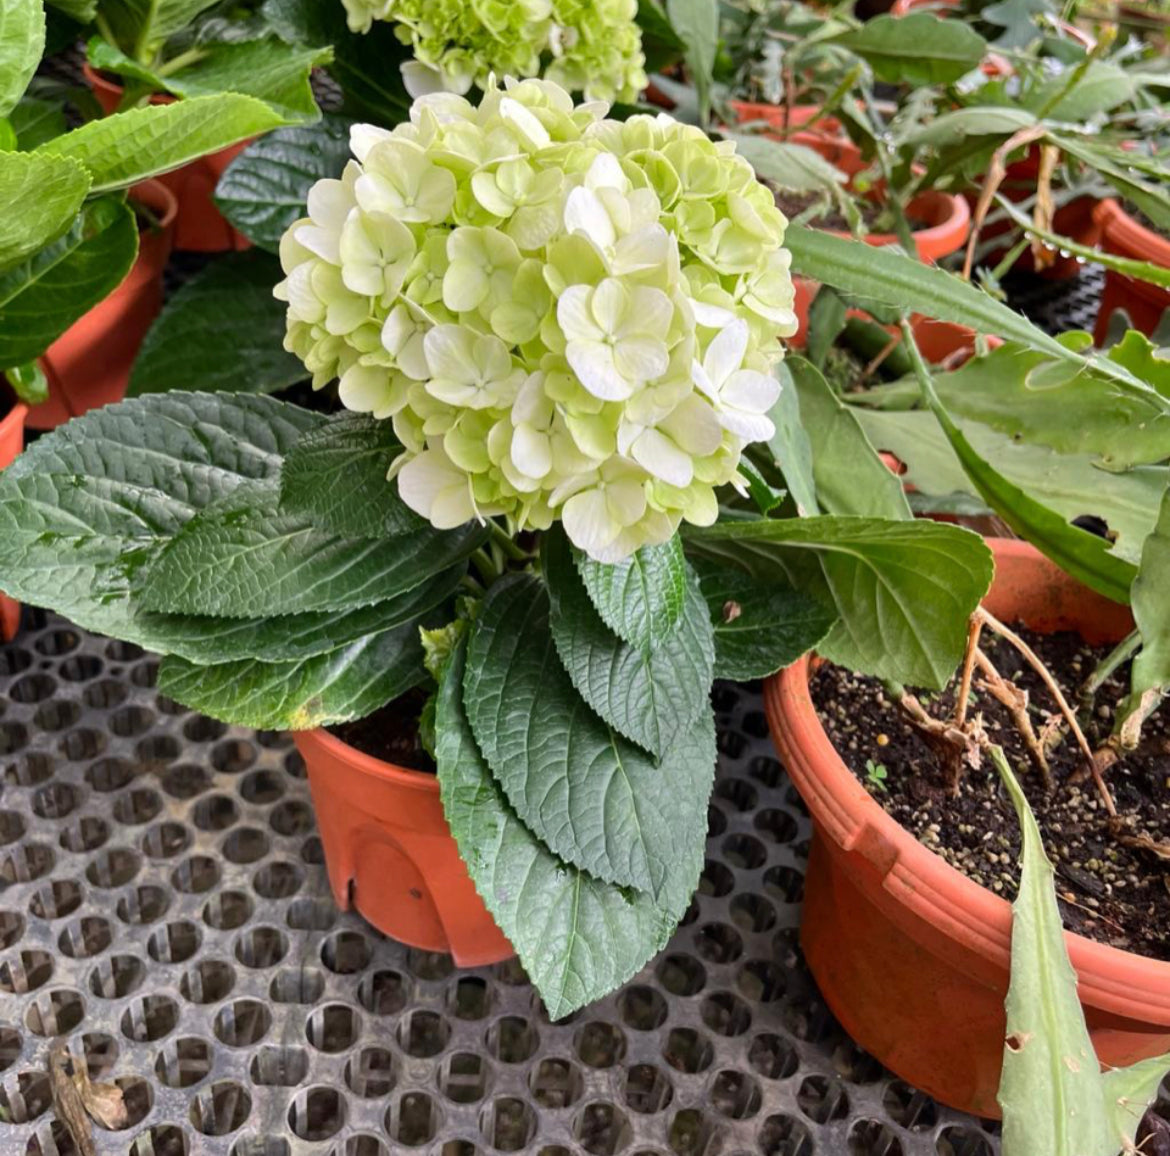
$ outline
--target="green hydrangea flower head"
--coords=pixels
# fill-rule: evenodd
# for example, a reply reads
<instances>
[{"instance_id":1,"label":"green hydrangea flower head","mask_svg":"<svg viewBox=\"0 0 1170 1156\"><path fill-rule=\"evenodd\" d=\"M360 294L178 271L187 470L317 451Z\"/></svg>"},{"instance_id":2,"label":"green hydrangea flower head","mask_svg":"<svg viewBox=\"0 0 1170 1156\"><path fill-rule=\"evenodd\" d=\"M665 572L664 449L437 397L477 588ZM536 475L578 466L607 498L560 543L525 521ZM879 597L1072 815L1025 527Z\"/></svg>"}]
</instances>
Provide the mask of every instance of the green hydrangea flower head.
<instances>
[{"instance_id":1,"label":"green hydrangea flower head","mask_svg":"<svg viewBox=\"0 0 1170 1156\"><path fill-rule=\"evenodd\" d=\"M783 216L731 142L718 142L664 114L611 121L600 103L578 104L555 82L530 79L489 87L478 106L452 93L417 98L409 121L391 131L358 124L351 133L352 159L339 178L319 181L308 196L308 216L290 226L280 245L285 278L275 292L288 305L286 347L301 357L318 387L338 377L344 406L392 422L403 451L390 472L405 502L439 528L502 515L513 530L544 529L559 519L574 543L599 561L615 561L672 535L683 520L703 526L716 519L718 486L743 483L737 468L745 445L774 435L769 413L781 389L772 370L796 324Z\"/></svg>"},{"instance_id":2,"label":"green hydrangea flower head","mask_svg":"<svg viewBox=\"0 0 1170 1156\"><path fill-rule=\"evenodd\" d=\"M494 74L531 78L543 74L571 91L583 92L589 99L632 101L647 83L639 28L636 22L637 0L343 0L350 29L356 32L368 32L374 21L393 21L398 38L411 47L414 60L403 66L404 79L413 97L438 90L466 94L473 84L486 88Z\"/></svg>"}]
</instances>

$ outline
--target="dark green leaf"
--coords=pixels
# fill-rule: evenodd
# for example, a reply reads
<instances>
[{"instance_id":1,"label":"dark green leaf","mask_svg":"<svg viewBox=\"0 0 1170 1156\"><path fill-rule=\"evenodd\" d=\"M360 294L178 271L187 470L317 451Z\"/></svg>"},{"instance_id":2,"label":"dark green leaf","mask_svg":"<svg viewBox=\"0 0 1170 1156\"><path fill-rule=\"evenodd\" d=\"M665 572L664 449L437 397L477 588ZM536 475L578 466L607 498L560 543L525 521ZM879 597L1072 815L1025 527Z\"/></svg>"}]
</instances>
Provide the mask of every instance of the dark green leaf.
<instances>
[{"instance_id":1,"label":"dark green leaf","mask_svg":"<svg viewBox=\"0 0 1170 1156\"><path fill-rule=\"evenodd\" d=\"M45 17L42 0L0 0L0 118L6 117L21 98L41 59L45 43Z\"/></svg>"},{"instance_id":2,"label":"dark green leaf","mask_svg":"<svg viewBox=\"0 0 1170 1156\"><path fill-rule=\"evenodd\" d=\"M601 880L635 888L653 896L674 919L681 918L696 886L703 859L707 806L715 763L714 728L710 710L705 710L659 765L614 732L586 706L559 662L549 627L549 599L543 584L531 576L516 575L491 587L472 632L464 681L464 701L472 731L496 779L523 823L555 853Z\"/></svg>"},{"instance_id":3,"label":"dark green leaf","mask_svg":"<svg viewBox=\"0 0 1170 1156\"><path fill-rule=\"evenodd\" d=\"M132 396L176 390L231 391L262 393L279 389L304 379L306 372L298 358L282 349L286 325L284 305L273 297L272 290L282 274L277 260L261 250L229 254L208 265L178 289L149 330L135 362L127 393Z\"/></svg>"},{"instance_id":4,"label":"dark green leaf","mask_svg":"<svg viewBox=\"0 0 1170 1156\"><path fill-rule=\"evenodd\" d=\"M90 178L84 167L75 161L32 154L8 152L0 166L0 269L5 269L25 259L59 237L73 224L90 187Z\"/></svg>"},{"instance_id":5,"label":"dark green leaf","mask_svg":"<svg viewBox=\"0 0 1170 1156\"><path fill-rule=\"evenodd\" d=\"M659 759L663 757L679 737L691 729L700 712L708 710L714 658L712 634L705 604L694 575L687 575L682 613L668 631L650 638L649 622L642 633L648 641L636 646L613 633L597 614L574 563L573 552L564 533L554 533L545 537L544 572L551 602L551 631L562 665L585 702L614 729Z\"/></svg>"},{"instance_id":6,"label":"dark green leaf","mask_svg":"<svg viewBox=\"0 0 1170 1156\"><path fill-rule=\"evenodd\" d=\"M905 139L910 145L929 145L939 149L961 145L969 139L1000 136L1006 138L1037 123L1034 114L1018 108L992 105L978 105L947 112L914 129Z\"/></svg>"},{"instance_id":7,"label":"dark green leaf","mask_svg":"<svg viewBox=\"0 0 1170 1156\"><path fill-rule=\"evenodd\" d=\"M1130 157L1124 150L1070 133L1058 134L1050 133L1051 140L1065 152L1082 161L1118 190L1123 197L1132 202L1161 230L1170 230L1170 194L1163 173L1160 180L1148 180L1144 178L1135 157Z\"/></svg>"},{"instance_id":8,"label":"dark green leaf","mask_svg":"<svg viewBox=\"0 0 1170 1156\"><path fill-rule=\"evenodd\" d=\"M309 127L296 126L277 130L256 140L231 162L218 183L215 195L216 203L229 221L255 244L274 253L278 251L280 239L289 226L306 215L306 203L309 190L318 179L338 177L349 158L349 119L326 114L319 124Z\"/></svg>"},{"instance_id":9,"label":"dark green leaf","mask_svg":"<svg viewBox=\"0 0 1170 1156\"><path fill-rule=\"evenodd\" d=\"M98 120L42 144L34 155L69 157L84 164L92 176L92 193L120 189L147 178L175 169L197 158L286 123L281 114L253 97L226 93L134 109Z\"/></svg>"},{"instance_id":10,"label":"dark green leaf","mask_svg":"<svg viewBox=\"0 0 1170 1156\"><path fill-rule=\"evenodd\" d=\"M600 563L579 552L575 554L576 565L588 593L603 622L619 637L639 647L646 648L671 633L685 611L687 582L686 565L680 541L677 536L662 545L643 547L626 561L612 564Z\"/></svg>"},{"instance_id":11,"label":"dark green leaf","mask_svg":"<svg viewBox=\"0 0 1170 1156\"><path fill-rule=\"evenodd\" d=\"M903 17L881 15L864 23L857 29L834 38L831 43L857 53L869 63L878 79L889 83L921 86L952 83L979 65L987 51L987 44L971 26L962 20L941 19L933 13L913 12Z\"/></svg>"},{"instance_id":12,"label":"dark green leaf","mask_svg":"<svg viewBox=\"0 0 1170 1156\"><path fill-rule=\"evenodd\" d=\"M1045 82L1035 86L1027 95L1025 107L1032 112L1038 112L1046 107L1051 99L1063 90L1068 90L1045 114L1047 120L1078 124L1132 100L1136 92L1136 84L1129 74L1118 65L1108 61L1093 60L1072 87L1068 89L1069 71L1057 73Z\"/></svg>"},{"instance_id":13,"label":"dark green leaf","mask_svg":"<svg viewBox=\"0 0 1170 1156\"><path fill-rule=\"evenodd\" d=\"M685 53L686 45L676 34L658 0L638 0L637 22L640 28L646 71L650 73L659 72L678 62Z\"/></svg>"},{"instance_id":14,"label":"dark green leaf","mask_svg":"<svg viewBox=\"0 0 1170 1156\"><path fill-rule=\"evenodd\" d=\"M762 583L779 576L798 589L835 606L840 619L818 649L831 660L858 672L911 685L938 689L945 685L965 651L968 619L989 586L993 571L992 553L977 534L952 526L920 520L894 521L855 517L823 516L798 519L719 522L710 527L688 530L688 547L726 564L741 566Z\"/></svg>"},{"instance_id":15,"label":"dark green leaf","mask_svg":"<svg viewBox=\"0 0 1170 1156\"><path fill-rule=\"evenodd\" d=\"M137 253L138 231L133 211L117 198L103 198L86 204L67 233L20 264L0 274L0 367L18 365L40 356L56 338L118 286L132 266Z\"/></svg>"},{"instance_id":16,"label":"dark green leaf","mask_svg":"<svg viewBox=\"0 0 1170 1156\"><path fill-rule=\"evenodd\" d=\"M798 393L787 364L781 363L774 371L782 386L779 397L769 414L776 431L767 446L783 474L800 516L811 516L819 513L813 472L812 451L808 435L802 423Z\"/></svg>"},{"instance_id":17,"label":"dark green leaf","mask_svg":"<svg viewBox=\"0 0 1170 1156\"><path fill-rule=\"evenodd\" d=\"M461 641L440 683L437 713L437 765L444 814L471 876L490 913L515 948L525 971L537 988L552 1021L568 1015L628 981L669 939L678 920L640 892L607 884L556 857L516 816L490 773L465 717L462 692L467 642Z\"/></svg>"},{"instance_id":18,"label":"dark green leaf","mask_svg":"<svg viewBox=\"0 0 1170 1156\"><path fill-rule=\"evenodd\" d=\"M882 518L899 519L912 517L900 480L881 460L853 413L833 392L822 375L810 362L798 357L787 362L800 402L802 424L810 439L817 496L820 508L829 514L854 514Z\"/></svg>"},{"instance_id":19,"label":"dark green leaf","mask_svg":"<svg viewBox=\"0 0 1170 1156\"><path fill-rule=\"evenodd\" d=\"M1170 488L1163 497L1157 524L1143 545L1140 567L1131 589L1134 618L1142 637L1142 649L1132 665L1132 692L1139 696L1151 689L1170 685L1170 599L1166 596L1170 588Z\"/></svg>"},{"instance_id":20,"label":"dark green leaf","mask_svg":"<svg viewBox=\"0 0 1170 1156\"><path fill-rule=\"evenodd\" d=\"M838 619L835 613L819 600L783 581L773 578L762 582L737 567L698 556L694 561L714 629L716 678L744 681L767 677L816 647Z\"/></svg>"},{"instance_id":21,"label":"dark green leaf","mask_svg":"<svg viewBox=\"0 0 1170 1156\"><path fill-rule=\"evenodd\" d=\"M101 0L102 15L123 50L134 55L152 54L171 36L184 30L199 14L215 4L219 0Z\"/></svg>"},{"instance_id":22,"label":"dark green leaf","mask_svg":"<svg viewBox=\"0 0 1170 1156\"><path fill-rule=\"evenodd\" d=\"M191 708L236 725L275 730L303 730L364 717L425 680L419 623L413 620L394 629L365 637L338 649L296 662L270 663L248 660L210 666L196 665L174 656L165 657L159 668L158 690Z\"/></svg>"},{"instance_id":23,"label":"dark green leaf","mask_svg":"<svg viewBox=\"0 0 1170 1156\"><path fill-rule=\"evenodd\" d=\"M244 492L201 513L167 544L142 577L137 593L143 608L163 612L246 618L359 608L406 592L465 557L486 539L487 530L475 523L444 533L428 527L394 538L372 539L343 537L319 528L302 516L280 511L278 483L249 486Z\"/></svg>"},{"instance_id":24,"label":"dark green leaf","mask_svg":"<svg viewBox=\"0 0 1170 1156\"><path fill-rule=\"evenodd\" d=\"M397 483L386 478L390 465L402 452L390 421L379 421L365 415L341 414L305 436L287 457L282 473L281 510L285 513L299 515L338 535L375 538L418 531L427 524L398 497Z\"/></svg>"},{"instance_id":25,"label":"dark green leaf","mask_svg":"<svg viewBox=\"0 0 1170 1156\"><path fill-rule=\"evenodd\" d=\"M847 323L847 308L843 300L830 288L822 287L817 293L809 309L806 352L807 357L817 369L823 372L824 364L830 350L844 331Z\"/></svg>"},{"instance_id":26,"label":"dark green leaf","mask_svg":"<svg viewBox=\"0 0 1170 1156\"><path fill-rule=\"evenodd\" d=\"M719 33L718 5L715 0L666 0L666 12L676 35L686 47L684 55L691 80L697 89L701 120L705 122L709 112L713 71L718 47Z\"/></svg>"}]
</instances>

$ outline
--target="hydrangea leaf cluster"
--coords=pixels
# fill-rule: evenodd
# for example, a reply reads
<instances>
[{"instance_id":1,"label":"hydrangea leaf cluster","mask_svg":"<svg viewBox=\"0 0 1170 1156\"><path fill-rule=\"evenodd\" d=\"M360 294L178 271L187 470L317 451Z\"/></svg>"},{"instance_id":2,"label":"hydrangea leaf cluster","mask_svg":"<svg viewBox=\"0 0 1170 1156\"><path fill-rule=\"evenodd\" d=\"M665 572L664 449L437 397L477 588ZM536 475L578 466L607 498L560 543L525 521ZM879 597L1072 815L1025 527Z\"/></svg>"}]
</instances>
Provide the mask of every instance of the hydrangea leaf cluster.
<instances>
[{"instance_id":1,"label":"hydrangea leaf cluster","mask_svg":"<svg viewBox=\"0 0 1170 1156\"><path fill-rule=\"evenodd\" d=\"M486 88L492 75L527 77L542 74L570 91L583 92L590 99L632 101L647 83L639 27L635 21L638 0L376 0L343 0L351 31L367 32L375 20L394 22L397 36L411 48L414 60L402 68L411 95L442 90L465 94L474 83Z\"/></svg>"},{"instance_id":2,"label":"hydrangea leaf cluster","mask_svg":"<svg viewBox=\"0 0 1170 1156\"><path fill-rule=\"evenodd\" d=\"M682 520L704 526L717 518L716 488L742 482L737 469L745 444L773 436L768 413L780 392L773 368L796 325L783 215L735 147L663 115L608 121L603 104L574 105L567 92L549 81L526 80L488 89L478 107L449 92L417 99L409 121L390 131L359 124L351 134L352 159L339 179L319 180L308 197L308 216L289 227L280 247L286 278L275 291L288 305L286 347L303 359L317 388L338 377L343 405L391 421L404 450L391 471L404 501L438 527L454 527L474 518L503 516L514 533L562 521L572 541L595 559L612 562L671 537Z\"/></svg>"}]
</instances>

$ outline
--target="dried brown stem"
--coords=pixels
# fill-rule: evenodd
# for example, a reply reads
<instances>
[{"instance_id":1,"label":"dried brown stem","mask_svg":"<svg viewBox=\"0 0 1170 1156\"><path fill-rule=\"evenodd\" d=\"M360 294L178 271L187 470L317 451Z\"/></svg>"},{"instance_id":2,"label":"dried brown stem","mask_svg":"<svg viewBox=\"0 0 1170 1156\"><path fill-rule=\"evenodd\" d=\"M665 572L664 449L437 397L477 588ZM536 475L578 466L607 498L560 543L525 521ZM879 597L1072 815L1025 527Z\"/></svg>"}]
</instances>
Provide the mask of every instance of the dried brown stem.
<instances>
[{"instance_id":1,"label":"dried brown stem","mask_svg":"<svg viewBox=\"0 0 1170 1156\"><path fill-rule=\"evenodd\" d=\"M984 653L977 650L975 657L985 680L980 685L1004 706L1021 736L1032 762L1041 775L1045 789L1050 790L1052 786L1052 776L1050 766L1033 727L1028 711L1029 697L1027 691L1002 677Z\"/></svg>"},{"instance_id":2,"label":"dried brown stem","mask_svg":"<svg viewBox=\"0 0 1170 1156\"><path fill-rule=\"evenodd\" d=\"M977 728L961 729L948 722L938 720L929 715L915 696L905 691L898 700L898 705L926 743L932 748L947 773L948 787L953 795L958 796L965 762L978 767L980 758L979 735L971 732Z\"/></svg>"},{"instance_id":3,"label":"dried brown stem","mask_svg":"<svg viewBox=\"0 0 1170 1156\"><path fill-rule=\"evenodd\" d=\"M73 1078L71 1068L78 1062L73 1058L65 1041L58 1041L52 1048L49 1058L50 1083L54 1110L57 1118L69 1132L80 1156L96 1156L92 1127L80 1092Z\"/></svg>"},{"instance_id":4,"label":"dried brown stem","mask_svg":"<svg viewBox=\"0 0 1170 1156\"><path fill-rule=\"evenodd\" d=\"M1056 702L1088 764L1099 794L1110 817L1115 817L1117 812L1112 797L1093 752L1064 694L1047 668L1027 643L1013 631L981 607L976 613L981 617L985 624L1015 647L1036 672Z\"/></svg>"},{"instance_id":5,"label":"dried brown stem","mask_svg":"<svg viewBox=\"0 0 1170 1156\"><path fill-rule=\"evenodd\" d=\"M896 333L865 367L861 375L860 381L865 382L875 373L899 344L902 338L900 333Z\"/></svg>"},{"instance_id":6,"label":"dried brown stem","mask_svg":"<svg viewBox=\"0 0 1170 1156\"><path fill-rule=\"evenodd\" d=\"M968 635L959 689L954 712L954 725L960 729L964 726L967 714L972 674L983 624L977 616L972 616L968 624Z\"/></svg>"}]
</instances>

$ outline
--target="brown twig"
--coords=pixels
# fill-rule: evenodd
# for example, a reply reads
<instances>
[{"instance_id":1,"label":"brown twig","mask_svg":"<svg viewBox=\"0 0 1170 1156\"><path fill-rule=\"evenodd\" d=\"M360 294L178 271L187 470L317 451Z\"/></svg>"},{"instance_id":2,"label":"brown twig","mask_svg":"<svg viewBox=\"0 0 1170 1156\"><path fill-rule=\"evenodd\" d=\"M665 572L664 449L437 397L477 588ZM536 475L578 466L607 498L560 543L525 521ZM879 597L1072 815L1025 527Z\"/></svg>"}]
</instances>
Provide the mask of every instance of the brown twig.
<instances>
[{"instance_id":1,"label":"brown twig","mask_svg":"<svg viewBox=\"0 0 1170 1156\"><path fill-rule=\"evenodd\" d=\"M865 367L860 378L861 383L867 381L885 361L901 342L901 333L895 333L888 342Z\"/></svg>"},{"instance_id":2,"label":"brown twig","mask_svg":"<svg viewBox=\"0 0 1170 1156\"><path fill-rule=\"evenodd\" d=\"M1022 738L1031 760L1039 772L1046 790L1050 790L1052 786L1051 770L1043 749L1037 737L1028 713L1029 697L1027 691L1002 677L982 650L977 650L975 658L984 677L981 687L986 690L1005 707Z\"/></svg>"},{"instance_id":3,"label":"brown twig","mask_svg":"<svg viewBox=\"0 0 1170 1156\"><path fill-rule=\"evenodd\" d=\"M1037 181L1037 194L1033 212L1033 222L1037 229L1052 232L1055 207L1052 192L1052 176L1060 153L1055 145L1046 143L1041 145ZM1031 250L1036 271L1041 271L1055 264L1057 254L1036 235L1032 239Z\"/></svg>"},{"instance_id":4,"label":"brown twig","mask_svg":"<svg viewBox=\"0 0 1170 1156\"><path fill-rule=\"evenodd\" d=\"M91 1122L87 1114L81 1094L73 1078L71 1068L78 1062L72 1056L65 1041L58 1040L51 1050L49 1058L50 1083L54 1110L57 1118L69 1132L80 1156L96 1156Z\"/></svg>"},{"instance_id":5,"label":"brown twig","mask_svg":"<svg viewBox=\"0 0 1170 1156\"><path fill-rule=\"evenodd\" d=\"M1022 638L980 606L976 613L981 617L985 624L1015 647L1036 672L1055 700L1088 764L1098 791L1110 817L1115 817L1117 812L1112 797L1093 752L1065 696L1046 666Z\"/></svg>"},{"instance_id":6,"label":"brown twig","mask_svg":"<svg viewBox=\"0 0 1170 1156\"><path fill-rule=\"evenodd\" d=\"M968 624L968 634L960 683L954 714L954 726L961 728L965 725L972 675L983 624L981 619L973 615Z\"/></svg>"},{"instance_id":7,"label":"brown twig","mask_svg":"<svg viewBox=\"0 0 1170 1156\"><path fill-rule=\"evenodd\" d=\"M959 794L964 761L975 767L980 765L981 752L980 743L982 736L980 727L957 728L952 723L938 720L929 715L915 696L905 691L898 700L898 705L926 743L933 749L947 773L949 790L955 797Z\"/></svg>"}]
</instances>

